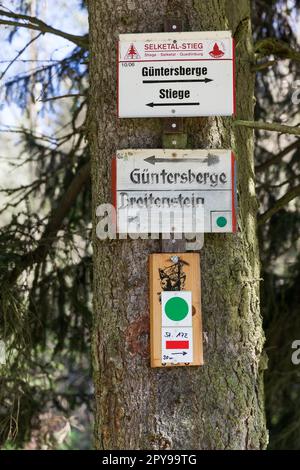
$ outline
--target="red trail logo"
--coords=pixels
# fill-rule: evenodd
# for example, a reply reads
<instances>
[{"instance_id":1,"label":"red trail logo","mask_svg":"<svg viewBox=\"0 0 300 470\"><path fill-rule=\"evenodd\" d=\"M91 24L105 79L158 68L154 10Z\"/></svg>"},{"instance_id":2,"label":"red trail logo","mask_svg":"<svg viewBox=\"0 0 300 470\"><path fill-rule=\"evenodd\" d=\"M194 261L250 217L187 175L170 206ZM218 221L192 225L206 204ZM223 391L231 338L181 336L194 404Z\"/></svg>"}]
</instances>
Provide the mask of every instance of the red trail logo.
<instances>
[{"instance_id":1,"label":"red trail logo","mask_svg":"<svg viewBox=\"0 0 300 470\"><path fill-rule=\"evenodd\" d=\"M128 50L126 55L125 56L125 60L136 60L141 58L134 44L131 44Z\"/></svg>"},{"instance_id":2,"label":"red trail logo","mask_svg":"<svg viewBox=\"0 0 300 470\"><path fill-rule=\"evenodd\" d=\"M209 52L210 56L214 58L219 58L223 56L224 54L224 53L219 47L217 43L215 43L213 47L212 51Z\"/></svg>"}]
</instances>

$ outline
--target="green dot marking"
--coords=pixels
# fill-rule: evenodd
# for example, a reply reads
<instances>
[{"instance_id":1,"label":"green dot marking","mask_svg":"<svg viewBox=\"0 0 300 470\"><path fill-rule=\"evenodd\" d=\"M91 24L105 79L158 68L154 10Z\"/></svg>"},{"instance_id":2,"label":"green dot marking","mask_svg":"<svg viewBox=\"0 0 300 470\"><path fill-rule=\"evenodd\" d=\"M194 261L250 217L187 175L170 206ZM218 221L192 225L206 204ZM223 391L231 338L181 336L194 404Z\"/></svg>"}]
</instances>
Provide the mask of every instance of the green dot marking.
<instances>
[{"instance_id":1,"label":"green dot marking","mask_svg":"<svg viewBox=\"0 0 300 470\"><path fill-rule=\"evenodd\" d=\"M166 302L165 307L165 313L168 318L173 321L180 321L184 319L188 314L189 308L188 304L183 298L179 297L172 297Z\"/></svg>"},{"instance_id":2,"label":"green dot marking","mask_svg":"<svg viewBox=\"0 0 300 470\"><path fill-rule=\"evenodd\" d=\"M219 217L218 217L216 222L219 227L221 228L225 226L226 226L227 222L227 219L225 217L221 216Z\"/></svg>"}]
</instances>

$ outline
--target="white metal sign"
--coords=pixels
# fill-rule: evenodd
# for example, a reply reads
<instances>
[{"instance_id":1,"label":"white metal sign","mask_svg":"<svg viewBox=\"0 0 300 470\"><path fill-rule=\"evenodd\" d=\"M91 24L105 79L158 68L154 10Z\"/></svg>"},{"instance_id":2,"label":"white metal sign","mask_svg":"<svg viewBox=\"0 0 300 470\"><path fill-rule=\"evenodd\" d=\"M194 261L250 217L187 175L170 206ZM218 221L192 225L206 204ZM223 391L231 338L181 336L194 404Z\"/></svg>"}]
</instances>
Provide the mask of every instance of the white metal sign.
<instances>
[{"instance_id":1,"label":"white metal sign","mask_svg":"<svg viewBox=\"0 0 300 470\"><path fill-rule=\"evenodd\" d=\"M214 115L233 115L235 110L234 59L234 44L230 31L196 32L141 34L123 34L119 37L118 60L118 114L120 118L133 117L207 116Z\"/></svg>"},{"instance_id":2,"label":"white metal sign","mask_svg":"<svg viewBox=\"0 0 300 470\"><path fill-rule=\"evenodd\" d=\"M161 294L162 316L162 352L161 361L163 364L170 363L189 363L193 362L193 338L192 315L192 292L188 291L163 291Z\"/></svg>"},{"instance_id":3,"label":"white metal sign","mask_svg":"<svg viewBox=\"0 0 300 470\"><path fill-rule=\"evenodd\" d=\"M116 157L113 161L113 192L114 204L117 210L117 233L191 233L214 232L234 232L236 228L236 213L235 160L231 150L214 150L134 149L118 150Z\"/></svg>"}]
</instances>

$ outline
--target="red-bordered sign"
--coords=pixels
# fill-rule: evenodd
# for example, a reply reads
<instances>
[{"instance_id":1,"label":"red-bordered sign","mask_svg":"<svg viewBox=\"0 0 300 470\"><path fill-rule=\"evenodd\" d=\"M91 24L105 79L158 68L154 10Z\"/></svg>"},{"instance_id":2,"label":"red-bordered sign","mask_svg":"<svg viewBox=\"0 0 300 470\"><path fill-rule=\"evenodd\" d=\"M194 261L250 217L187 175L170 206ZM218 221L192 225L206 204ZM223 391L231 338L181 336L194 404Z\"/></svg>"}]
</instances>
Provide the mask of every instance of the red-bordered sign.
<instances>
[{"instance_id":1,"label":"red-bordered sign","mask_svg":"<svg viewBox=\"0 0 300 470\"><path fill-rule=\"evenodd\" d=\"M143 34L130 34L120 35L118 47L118 117L149 117L234 115L236 110L235 69L235 50L234 41L229 30L219 32L198 32Z\"/></svg>"},{"instance_id":2,"label":"red-bordered sign","mask_svg":"<svg viewBox=\"0 0 300 470\"><path fill-rule=\"evenodd\" d=\"M141 209L140 215L143 219L147 215L142 211L151 204L155 211L155 203L159 209L164 202L166 205L174 203L176 207L182 209L184 204L191 205L196 204L203 205L204 221L202 232L237 232L237 196L236 173L236 162L233 152L229 150L212 149L208 150L176 150L176 159L174 155L174 149L125 149L117 151L117 156L112 159L112 202L117 211L117 222L121 212L128 203L131 209L136 207ZM123 234L125 231L119 223L116 231ZM132 224L127 233L139 231ZM146 229L140 229L140 233L150 232ZM176 174L177 181L171 179ZM186 181L184 185L179 182ZM181 208L177 205L182 203ZM129 218L133 214L128 214Z\"/></svg>"}]
</instances>

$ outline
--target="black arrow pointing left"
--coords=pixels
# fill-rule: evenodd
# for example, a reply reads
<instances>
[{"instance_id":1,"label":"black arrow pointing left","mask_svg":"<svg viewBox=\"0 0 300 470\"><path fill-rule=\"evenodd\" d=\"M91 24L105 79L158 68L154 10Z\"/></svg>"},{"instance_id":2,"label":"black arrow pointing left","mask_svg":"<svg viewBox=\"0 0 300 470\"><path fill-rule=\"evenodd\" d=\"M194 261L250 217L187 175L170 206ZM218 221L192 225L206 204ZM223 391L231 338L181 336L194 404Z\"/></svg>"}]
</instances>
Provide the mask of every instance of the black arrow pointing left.
<instances>
[{"instance_id":1,"label":"black arrow pointing left","mask_svg":"<svg viewBox=\"0 0 300 470\"><path fill-rule=\"evenodd\" d=\"M152 102L145 105L150 107L165 106L198 106L201 104L198 102L194 102L178 103L180 102L174 103L154 103Z\"/></svg>"}]
</instances>

